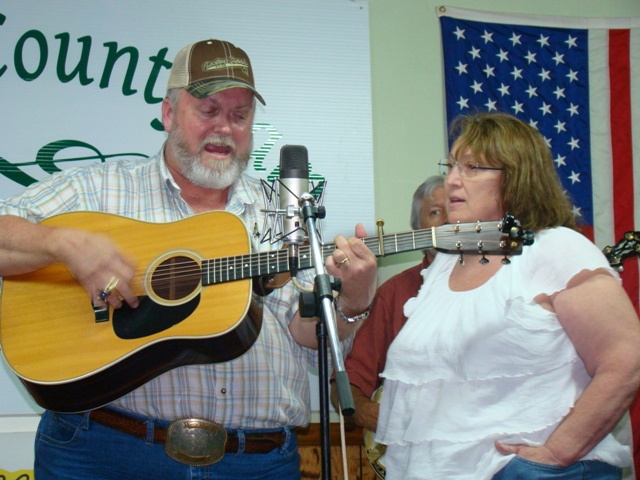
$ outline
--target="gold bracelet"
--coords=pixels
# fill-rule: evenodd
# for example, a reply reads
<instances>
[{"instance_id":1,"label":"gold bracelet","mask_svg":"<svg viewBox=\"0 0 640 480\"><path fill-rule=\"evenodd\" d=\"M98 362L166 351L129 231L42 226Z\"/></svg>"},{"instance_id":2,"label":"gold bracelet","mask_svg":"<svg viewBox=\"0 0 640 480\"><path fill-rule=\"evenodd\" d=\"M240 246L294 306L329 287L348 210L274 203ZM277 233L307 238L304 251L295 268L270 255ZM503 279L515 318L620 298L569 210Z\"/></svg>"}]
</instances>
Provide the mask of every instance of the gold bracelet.
<instances>
[{"instance_id":1,"label":"gold bracelet","mask_svg":"<svg viewBox=\"0 0 640 480\"><path fill-rule=\"evenodd\" d=\"M365 310L365 311L359 314L352 317L347 317L342 310L339 305L338 300L340 296L339 294L334 298L334 302L336 311L345 323L350 324L354 323L359 322L366 319L369 315L371 310L372 305L370 304Z\"/></svg>"}]
</instances>

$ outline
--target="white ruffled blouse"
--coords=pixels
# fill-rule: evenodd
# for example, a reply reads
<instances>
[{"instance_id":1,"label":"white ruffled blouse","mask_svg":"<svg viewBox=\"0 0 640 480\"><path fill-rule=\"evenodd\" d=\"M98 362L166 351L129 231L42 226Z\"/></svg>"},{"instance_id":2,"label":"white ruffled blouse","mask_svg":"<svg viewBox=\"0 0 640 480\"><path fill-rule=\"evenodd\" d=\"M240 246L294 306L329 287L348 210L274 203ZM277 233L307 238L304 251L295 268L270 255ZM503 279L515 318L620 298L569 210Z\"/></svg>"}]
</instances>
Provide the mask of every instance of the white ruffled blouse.
<instances>
[{"instance_id":1,"label":"white ruffled blouse","mask_svg":"<svg viewBox=\"0 0 640 480\"><path fill-rule=\"evenodd\" d=\"M541 293L552 294L565 288L569 280L582 270L606 269L619 280L602 253L588 239L569 229L555 228L537 233L533 246L525 246L522 255L511 257L511 264L502 266L484 285L470 291L458 292L449 289L449 276L458 259L457 255L439 254L431 266L423 271L424 281L418 296L409 300L404 308L409 319L390 347L384 372L384 389L375 441L388 445L383 461L386 466L386 479L489 479L513 458L502 455L494 448L494 441L542 445L570 410L591 379L555 314L539 306L533 299ZM598 459L623 468L631 463L631 451L609 435L583 459ZM476 257L466 255L465 262L477 261Z\"/></svg>"}]
</instances>

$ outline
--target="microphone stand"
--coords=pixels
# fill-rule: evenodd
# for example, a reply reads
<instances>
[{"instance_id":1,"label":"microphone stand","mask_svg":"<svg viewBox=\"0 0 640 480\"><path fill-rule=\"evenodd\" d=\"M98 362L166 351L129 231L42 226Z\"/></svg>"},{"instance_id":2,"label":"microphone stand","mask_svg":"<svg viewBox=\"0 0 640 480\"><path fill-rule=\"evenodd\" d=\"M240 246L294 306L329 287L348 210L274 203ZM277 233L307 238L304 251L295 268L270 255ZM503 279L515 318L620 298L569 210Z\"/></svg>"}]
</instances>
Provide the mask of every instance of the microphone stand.
<instances>
[{"instance_id":1,"label":"microphone stand","mask_svg":"<svg viewBox=\"0 0 640 480\"><path fill-rule=\"evenodd\" d=\"M333 284L324 266L324 259L320 245L320 241L316 232L316 218L324 218L324 209L317 209L313 196L305 192L299 197L300 213L306 225L316 274L314 292L303 292L300 296L300 314L305 317L318 316L316 331L318 342L319 369L320 411L321 420L320 425L322 464L322 479L330 480L331 469L330 452L329 376L328 368L327 339L328 335L336 372L335 379L343 415L350 416L354 414L355 408L347 374L344 364L337 332L335 313L333 306L333 289L340 290L339 279Z\"/></svg>"}]
</instances>

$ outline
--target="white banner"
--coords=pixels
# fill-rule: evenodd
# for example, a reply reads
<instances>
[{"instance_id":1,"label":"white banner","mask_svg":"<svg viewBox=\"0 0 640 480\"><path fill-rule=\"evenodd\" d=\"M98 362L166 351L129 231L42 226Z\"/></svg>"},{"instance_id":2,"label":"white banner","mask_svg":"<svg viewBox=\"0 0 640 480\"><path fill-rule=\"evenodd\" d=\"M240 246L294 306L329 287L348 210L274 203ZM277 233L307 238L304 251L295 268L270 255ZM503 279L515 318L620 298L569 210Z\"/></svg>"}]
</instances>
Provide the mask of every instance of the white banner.
<instances>
[{"instance_id":1,"label":"white banner","mask_svg":"<svg viewBox=\"0 0 640 480\"><path fill-rule=\"evenodd\" d=\"M143 157L157 154L165 138L160 122L160 108L171 64L178 50L190 42L205 38L227 39L245 50L251 58L257 88L268 104L257 106L252 174L267 179L278 164L281 145L298 144L308 147L312 178L328 181L324 202L328 214L323 222L324 239L331 240L336 233L350 234L359 220L374 234L374 211L368 13L368 2L345 0L205 0L178 2L166 0L142 1L27 0L18 2L0 0L0 116L4 135L0 151L0 197L5 198L21 192L26 186L58 170L125 157ZM35 408L3 362L0 371L0 415L32 413Z\"/></svg>"}]
</instances>

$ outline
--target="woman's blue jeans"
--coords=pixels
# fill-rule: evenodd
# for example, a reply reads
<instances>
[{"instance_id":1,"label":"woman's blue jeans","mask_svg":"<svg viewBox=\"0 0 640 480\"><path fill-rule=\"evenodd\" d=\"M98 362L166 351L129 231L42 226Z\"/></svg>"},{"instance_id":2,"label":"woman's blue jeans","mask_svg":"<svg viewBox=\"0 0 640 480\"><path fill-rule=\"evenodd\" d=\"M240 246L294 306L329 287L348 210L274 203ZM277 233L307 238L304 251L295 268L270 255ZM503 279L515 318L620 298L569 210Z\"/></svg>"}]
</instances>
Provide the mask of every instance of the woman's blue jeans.
<instances>
[{"instance_id":1,"label":"woman's blue jeans","mask_svg":"<svg viewBox=\"0 0 640 480\"><path fill-rule=\"evenodd\" d=\"M90 421L87 414L57 414L47 411L43 415L36 434L34 475L37 480L123 480L127 479L180 480L198 480L202 479L223 480L300 480L300 457L297 447L297 437L292 430L287 429L287 439L283 446L265 454L228 453L218 462L210 466L192 467L174 460L167 455L162 444L153 443ZM274 430L250 430L254 433ZM149 425L152 433L154 425L152 420ZM167 422L155 422L166 427Z\"/></svg>"},{"instance_id":2,"label":"woman's blue jeans","mask_svg":"<svg viewBox=\"0 0 640 480\"><path fill-rule=\"evenodd\" d=\"M619 468L600 461L583 461L577 462L567 467L562 467L543 464L535 462L516 456L501 470L493 477L493 480L594 480L621 480L623 471Z\"/></svg>"}]
</instances>

